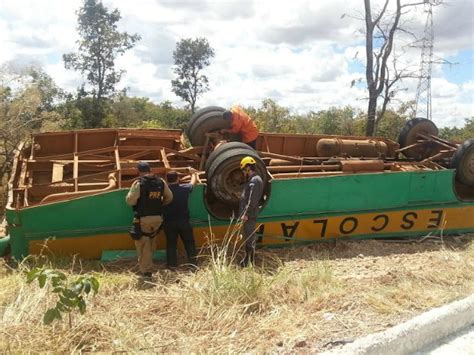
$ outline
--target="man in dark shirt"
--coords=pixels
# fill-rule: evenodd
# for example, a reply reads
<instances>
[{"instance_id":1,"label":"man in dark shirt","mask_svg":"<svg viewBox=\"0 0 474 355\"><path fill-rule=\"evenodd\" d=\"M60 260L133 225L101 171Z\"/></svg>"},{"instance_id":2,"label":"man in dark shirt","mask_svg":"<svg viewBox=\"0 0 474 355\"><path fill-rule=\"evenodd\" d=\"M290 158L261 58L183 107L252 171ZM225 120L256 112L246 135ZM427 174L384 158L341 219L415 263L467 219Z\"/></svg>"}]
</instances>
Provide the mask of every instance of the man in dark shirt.
<instances>
[{"instance_id":1,"label":"man in dark shirt","mask_svg":"<svg viewBox=\"0 0 474 355\"><path fill-rule=\"evenodd\" d=\"M263 180L256 172L256 160L248 155L241 160L240 167L247 181L241 197L239 209L239 215L243 223L242 230L245 246L245 256L241 263L241 266L246 266L250 264L253 264L257 238L256 231L256 227L257 217L260 210L260 203L263 193Z\"/></svg>"},{"instance_id":2,"label":"man in dark shirt","mask_svg":"<svg viewBox=\"0 0 474 355\"><path fill-rule=\"evenodd\" d=\"M197 255L192 227L190 223L190 218L188 204L189 196L197 180L197 174L193 173L189 184L180 184L177 172L169 171L166 176L170 189L173 194L173 201L163 208L164 228L167 244L166 248L167 252L167 267L172 268L177 267L177 245L178 235L180 236L185 248L189 264L196 266L196 255Z\"/></svg>"}]
</instances>

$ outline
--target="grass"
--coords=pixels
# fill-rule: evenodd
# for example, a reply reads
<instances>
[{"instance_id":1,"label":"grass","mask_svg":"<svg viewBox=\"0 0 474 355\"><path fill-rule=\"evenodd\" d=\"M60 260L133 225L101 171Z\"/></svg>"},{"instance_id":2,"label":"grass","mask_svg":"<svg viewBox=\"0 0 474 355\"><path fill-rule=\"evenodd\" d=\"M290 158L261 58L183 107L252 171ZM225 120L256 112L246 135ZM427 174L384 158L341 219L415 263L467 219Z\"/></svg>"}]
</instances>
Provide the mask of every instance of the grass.
<instances>
[{"instance_id":1,"label":"grass","mask_svg":"<svg viewBox=\"0 0 474 355\"><path fill-rule=\"evenodd\" d=\"M257 251L257 267L243 269L236 267L236 247L228 243L225 248L210 247L198 272L181 271L175 273L164 270L158 266L152 283L145 283L135 275L133 262L116 262L102 265L96 262L80 262L74 259L60 260L31 259L15 269L0 265L0 352L80 351L213 352L318 351L331 341L359 336L384 329L423 311L466 296L474 292L474 247L469 237L461 240L446 240L444 244L426 243L389 243L378 241L339 242L335 245L317 245L269 251ZM63 270L71 276L86 272L99 277L101 288L98 295L89 299L86 316L74 315L71 329L66 319L49 327L42 324L42 315L55 299L52 295L35 284L26 284L24 272L39 264Z\"/></svg>"}]
</instances>

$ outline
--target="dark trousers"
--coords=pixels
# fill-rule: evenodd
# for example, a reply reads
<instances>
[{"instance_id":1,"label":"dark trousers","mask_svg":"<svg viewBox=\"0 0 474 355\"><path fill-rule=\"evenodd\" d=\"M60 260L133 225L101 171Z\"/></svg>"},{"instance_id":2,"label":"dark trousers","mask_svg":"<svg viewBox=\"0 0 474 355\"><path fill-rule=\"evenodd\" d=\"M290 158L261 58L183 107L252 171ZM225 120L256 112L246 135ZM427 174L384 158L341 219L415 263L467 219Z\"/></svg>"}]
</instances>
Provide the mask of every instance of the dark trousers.
<instances>
[{"instance_id":1,"label":"dark trousers","mask_svg":"<svg viewBox=\"0 0 474 355\"><path fill-rule=\"evenodd\" d=\"M256 233L256 226L257 222L256 218L250 218L246 221L245 221L242 227L242 233L244 240L245 256L242 262L243 265L253 264L256 246L257 239L258 237Z\"/></svg>"},{"instance_id":2,"label":"dark trousers","mask_svg":"<svg viewBox=\"0 0 474 355\"><path fill-rule=\"evenodd\" d=\"M256 144L257 140L256 139L253 141L245 143L248 145L255 150L256 150Z\"/></svg>"},{"instance_id":3,"label":"dark trousers","mask_svg":"<svg viewBox=\"0 0 474 355\"><path fill-rule=\"evenodd\" d=\"M167 243L166 247L167 253L167 266L173 267L177 266L177 246L178 237L179 235L184 245L189 263L196 266L196 256L197 254L192 227L189 221L180 221L166 222L165 220L164 228Z\"/></svg>"}]
</instances>

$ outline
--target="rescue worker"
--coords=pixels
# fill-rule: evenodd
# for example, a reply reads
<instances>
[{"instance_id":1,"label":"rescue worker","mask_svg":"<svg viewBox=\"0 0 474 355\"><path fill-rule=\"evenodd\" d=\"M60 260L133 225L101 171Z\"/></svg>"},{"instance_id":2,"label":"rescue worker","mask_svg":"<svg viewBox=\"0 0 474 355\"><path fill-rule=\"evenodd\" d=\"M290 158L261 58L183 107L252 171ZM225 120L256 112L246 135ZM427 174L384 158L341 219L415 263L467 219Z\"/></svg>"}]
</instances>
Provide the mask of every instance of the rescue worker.
<instances>
[{"instance_id":1,"label":"rescue worker","mask_svg":"<svg viewBox=\"0 0 474 355\"><path fill-rule=\"evenodd\" d=\"M260 208L260 203L263 193L263 180L256 172L256 163L255 159L249 156L245 156L240 163L240 168L242 171L246 180L246 184L240 199L239 215L243 223L242 228L242 235L244 239L245 256L240 265L245 266L253 264L257 238L256 231L256 226L257 218Z\"/></svg>"},{"instance_id":2,"label":"rescue worker","mask_svg":"<svg viewBox=\"0 0 474 355\"><path fill-rule=\"evenodd\" d=\"M133 229L130 236L135 240L135 244L137 252L140 272L144 277L152 277L153 256L156 246L155 236L157 235L162 222L162 207L170 203L173 199L173 194L164 180L152 173L148 162L139 162L137 166L139 177L132 185L126 197L126 203L133 207L134 214Z\"/></svg>"},{"instance_id":3,"label":"rescue worker","mask_svg":"<svg viewBox=\"0 0 474 355\"><path fill-rule=\"evenodd\" d=\"M177 267L177 246L178 236L180 237L184 245L188 259L188 263L192 266L196 267L196 255L197 255L192 227L190 223L190 217L188 203L189 197L197 181L197 173L192 173L190 184L180 184L179 181L178 173L174 171L169 171L166 176L169 187L173 194L173 201L163 209L164 225L164 230L166 235L167 267L171 269Z\"/></svg>"},{"instance_id":4,"label":"rescue worker","mask_svg":"<svg viewBox=\"0 0 474 355\"><path fill-rule=\"evenodd\" d=\"M231 128L221 130L221 133L232 133L239 134L242 142L247 144L254 149L256 149L256 142L259 132L259 131L255 123L249 115L239 106L234 105L230 110L223 113L223 118L231 121Z\"/></svg>"}]
</instances>

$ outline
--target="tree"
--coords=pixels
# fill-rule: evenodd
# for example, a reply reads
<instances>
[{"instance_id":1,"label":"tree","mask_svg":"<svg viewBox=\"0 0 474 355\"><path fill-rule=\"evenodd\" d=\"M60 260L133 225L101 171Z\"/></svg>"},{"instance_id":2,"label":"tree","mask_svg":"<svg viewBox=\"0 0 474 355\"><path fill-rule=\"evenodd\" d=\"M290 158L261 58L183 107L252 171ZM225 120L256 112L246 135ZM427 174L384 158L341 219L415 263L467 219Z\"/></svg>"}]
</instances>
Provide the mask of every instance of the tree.
<instances>
[{"instance_id":1,"label":"tree","mask_svg":"<svg viewBox=\"0 0 474 355\"><path fill-rule=\"evenodd\" d=\"M98 0L85 0L83 5L78 12L78 31L81 39L77 42L79 46L77 53L64 54L63 58L66 68L75 70L86 76L86 80L91 87L94 119L88 123L93 127L100 126L105 115L105 99L113 95L116 91L116 87L125 71L121 70L116 70L115 65L116 58L132 48L141 37L137 34L130 35L126 32L118 32L117 25L122 16L117 8L111 12ZM80 97L88 94L83 85L79 95Z\"/></svg>"},{"instance_id":2,"label":"tree","mask_svg":"<svg viewBox=\"0 0 474 355\"><path fill-rule=\"evenodd\" d=\"M474 136L474 117L466 118L464 126L462 128L452 127L453 128L445 127L441 128L440 131L439 136L442 138L456 141L460 143L467 139L472 139Z\"/></svg>"},{"instance_id":3,"label":"tree","mask_svg":"<svg viewBox=\"0 0 474 355\"><path fill-rule=\"evenodd\" d=\"M272 132L284 132L284 127L290 119L290 112L288 108L278 105L276 102L269 98L267 98L262 101L261 107L257 109L249 108L245 109L248 113L255 121L257 125L261 131Z\"/></svg>"},{"instance_id":4,"label":"tree","mask_svg":"<svg viewBox=\"0 0 474 355\"><path fill-rule=\"evenodd\" d=\"M33 66L21 67L12 66L10 62L0 67L0 186L4 186L10 175L12 163L21 141L25 140L33 130L39 131L47 122L57 122L61 120L60 115L54 111L54 103L61 95L61 91L49 76L40 69ZM0 201L0 206L4 202Z\"/></svg>"},{"instance_id":5,"label":"tree","mask_svg":"<svg viewBox=\"0 0 474 355\"><path fill-rule=\"evenodd\" d=\"M214 57L215 53L205 38L189 39L182 39L176 44L176 48L173 55L175 65L174 72L178 77L171 82L173 92L189 104L192 111L194 114L197 97L201 94L209 90L208 80L207 76L201 73L204 68L210 65L210 58Z\"/></svg>"},{"instance_id":6,"label":"tree","mask_svg":"<svg viewBox=\"0 0 474 355\"><path fill-rule=\"evenodd\" d=\"M365 10L366 44L366 78L369 95L367 113L366 135L371 136L375 134L376 128L378 123L384 115L388 104L394 96L396 92L394 85L406 75L402 72L397 71L396 66L396 61L393 57L394 40L396 32L402 31L407 32L400 24L401 16L407 13L404 9L426 4L431 4L434 6L441 4L443 0L428 0L418 1L402 4L400 0L396 0L395 11L391 15L387 9L390 0L386 0L380 12L374 16L372 15L371 0L364 0ZM377 113L377 101L381 97L383 98L382 106ZM393 64L393 69L388 68Z\"/></svg>"}]
</instances>

